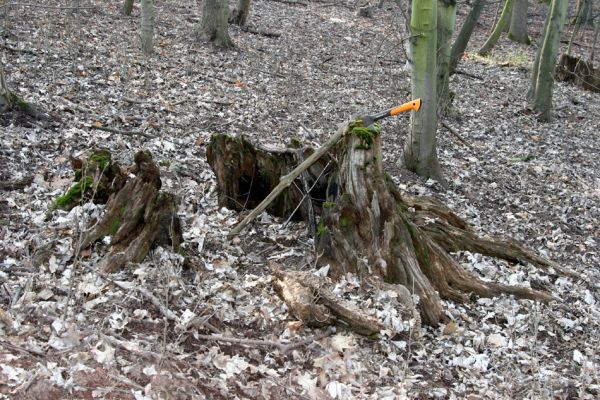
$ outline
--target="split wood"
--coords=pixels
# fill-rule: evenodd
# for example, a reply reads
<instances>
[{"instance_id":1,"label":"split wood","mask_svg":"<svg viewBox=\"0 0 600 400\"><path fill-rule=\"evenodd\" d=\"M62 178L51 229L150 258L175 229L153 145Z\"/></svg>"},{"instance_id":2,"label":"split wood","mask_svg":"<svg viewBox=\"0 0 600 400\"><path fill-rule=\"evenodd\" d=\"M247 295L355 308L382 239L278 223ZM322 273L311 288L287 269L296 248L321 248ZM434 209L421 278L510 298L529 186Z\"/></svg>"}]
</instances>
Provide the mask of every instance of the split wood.
<instances>
[{"instance_id":1,"label":"split wood","mask_svg":"<svg viewBox=\"0 0 600 400\"><path fill-rule=\"evenodd\" d=\"M328 141L307 158L291 172L281 178L279 183L264 200L245 217L239 224L234 227L228 235L230 239L237 235L252 221L269 206L270 203L284 190L305 170L329 151L343 136L347 131L348 127L348 123L343 123L338 128L337 132L328 139Z\"/></svg>"}]
</instances>

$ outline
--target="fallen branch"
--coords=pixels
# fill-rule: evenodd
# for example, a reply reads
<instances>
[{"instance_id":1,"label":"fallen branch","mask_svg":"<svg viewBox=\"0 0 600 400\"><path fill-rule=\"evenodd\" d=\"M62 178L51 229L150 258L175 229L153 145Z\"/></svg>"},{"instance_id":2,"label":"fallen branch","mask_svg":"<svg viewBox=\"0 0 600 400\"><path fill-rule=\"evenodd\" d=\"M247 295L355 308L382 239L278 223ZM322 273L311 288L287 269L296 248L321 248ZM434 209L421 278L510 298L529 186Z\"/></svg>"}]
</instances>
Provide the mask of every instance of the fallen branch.
<instances>
[{"instance_id":1,"label":"fallen branch","mask_svg":"<svg viewBox=\"0 0 600 400\"><path fill-rule=\"evenodd\" d=\"M256 29L252 28L246 26L241 29L244 32L250 33L251 34L263 36L269 38L279 38L281 35L281 33L265 31L260 31Z\"/></svg>"},{"instance_id":2,"label":"fallen branch","mask_svg":"<svg viewBox=\"0 0 600 400\"><path fill-rule=\"evenodd\" d=\"M152 139L153 139L157 137L140 131L122 131L115 129L99 126L91 125L90 128L111 133L116 134L127 136L140 136Z\"/></svg>"},{"instance_id":3,"label":"fallen branch","mask_svg":"<svg viewBox=\"0 0 600 400\"><path fill-rule=\"evenodd\" d=\"M200 339L225 342L234 343L251 346L263 346L276 348L283 353L286 353L297 348L314 342L330 335L335 332L335 329L330 327L325 332L303 340L298 342L286 344L276 341L261 340L242 338L238 338L220 335L196 335L193 337Z\"/></svg>"},{"instance_id":4,"label":"fallen branch","mask_svg":"<svg viewBox=\"0 0 600 400\"><path fill-rule=\"evenodd\" d=\"M324 144L287 175L281 178L279 183L263 201L255 208L228 234L228 238L238 235L244 228L269 206L270 203L286 188L305 170L329 151L329 149L333 147L347 131L348 125L347 123L343 123L339 127L336 133Z\"/></svg>"},{"instance_id":5,"label":"fallen branch","mask_svg":"<svg viewBox=\"0 0 600 400\"><path fill-rule=\"evenodd\" d=\"M33 176L28 176L26 177L18 180L0 181L0 190L10 191L19 190L24 188L30 185L33 181Z\"/></svg>"},{"instance_id":6,"label":"fallen branch","mask_svg":"<svg viewBox=\"0 0 600 400\"><path fill-rule=\"evenodd\" d=\"M446 123L442 121L441 124L446 130L447 130L454 136L462 143L466 146L475 151L474 147L468 143L451 127Z\"/></svg>"},{"instance_id":7,"label":"fallen branch","mask_svg":"<svg viewBox=\"0 0 600 400\"><path fill-rule=\"evenodd\" d=\"M454 73L457 74L462 75L478 80L483 81L484 79L483 77L469 73L465 71L459 70L455 70Z\"/></svg>"}]
</instances>

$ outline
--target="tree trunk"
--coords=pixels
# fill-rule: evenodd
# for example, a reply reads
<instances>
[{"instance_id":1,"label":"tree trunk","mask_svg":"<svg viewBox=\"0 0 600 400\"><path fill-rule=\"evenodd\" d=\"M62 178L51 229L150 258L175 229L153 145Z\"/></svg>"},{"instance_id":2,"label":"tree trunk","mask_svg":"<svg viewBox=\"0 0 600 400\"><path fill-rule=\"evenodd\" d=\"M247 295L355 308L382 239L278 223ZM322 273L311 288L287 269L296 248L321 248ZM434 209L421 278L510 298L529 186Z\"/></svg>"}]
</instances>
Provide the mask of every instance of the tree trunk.
<instances>
[{"instance_id":1,"label":"tree trunk","mask_svg":"<svg viewBox=\"0 0 600 400\"><path fill-rule=\"evenodd\" d=\"M124 0L123 8L122 9L122 13L127 16L131 15L133 7L133 4L134 0Z\"/></svg>"},{"instance_id":2,"label":"tree trunk","mask_svg":"<svg viewBox=\"0 0 600 400\"><path fill-rule=\"evenodd\" d=\"M594 31L594 37L592 45L592 49L590 53L590 60L593 64L594 59L595 51L597 43L600 30L600 18L598 18L596 22L595 28Z\"/></svg>"},{"instance_id":3,"label":"tree trunk","mask_svg":"<svg viewBox=\"0 0 600 400\"><path fill-rule=\"evenodd\" d=\"M483 9L486 4L486 0L475 0L471 9L464 22L452 47L451 52L449 69L449 73L452 74L455 70L461 57L462 57L467 47L469 41L478 21Z\"/></svg>"},{"instance_id":4,"label":"tree trunk","mask_svg":"<svg viewBox=\"0 0 600 400\"><path fill-rule=\"evenodd\" d=\"M3 64L1 59L0 61L0 113L7 112L13 108L13 98L12 94L8 88L6 82L4 73L4 69Z\"/></svg>"},{"instance_id":5,"label":"tree trunk","mask_svg":"<svg viewBox=\"0 0 600 400\"><path fill-rule=\"evenodd\" d=\"M2 61L0 59L0 113L4 113L12 111L15 111L30 117L36 120L48 120L48 115L42 112L38 111L37 107L21 98L9 89L7 84Z\"/></svg>"},{"instance_id":6,"label":"tree trunk","mask_svg":"<svg viewBox=\"0 0 600 400\"><path fill-rule=\"evenodd\" d=\"M562 33L566 17L566 13L568 4L568 0L552 0L548 22L545 33L543 45L538 49L539 55L539 61L537 70L532 70L532 73L535 78L533 101L535 110L539 113L539 118L542 122L551 120L552 101L552 92L554 81L555 70L560 38Z\"/></svg>"},{"instance_id":7,"label":"tree trunk","mask_svg":"<svg viewBox=\"0 0 600 400\"><path fill-rule=\"evenodd\" d=\"M381 136L378 128L364 128L358 121L342 127L344 133L331 155L315 164L313 173L318 176L327 176L327 201L321 204L322 215L317 232L317 252L320 265L330 265L329 275L333 280L351 273L358 275L365 288L374 282L386 282L401 292L409 292L419 296L418 308L423 322L434 326L444 319L441 298L461 302L468 301L471 293L481 296L494 296L505 292L520 297L546 301L553 298L548 294L522 287L515 287L482 281L475 275L464 270L448 253L464 250L507 259L516 262L530 262L544 268L552 267L560 271L559 266L536 255L514 242L498 239L483 239L477 236L469 226L440 202L429 198L413 198L403 195L382 169ZM324 321L329 312L316 304L319 296L314 294L315 301L301 301L294 296L309 297L320 286L307 284L306 277L277 276L280 281L286 302L308 322ZM247 181L247 176L276 176L276 171L262 170L282 163L251 163L236 161L231 171L243 172L236 165L246 165L245 176L236 177L234 173L223 175L216 169L220 205L225 205L229 198L228 187L240 187L231 184L231 180ZM238 156L247 157L243 152L227 152L226 140L216 139L215 144L220 150L212 153L227 158L222 161L212 156L211 167L215 160L226 165ZM318 165L329 165L329 160L337 160L332 171L318 174ZM361 332L367 332L377 325L370 322L357 324ZM336 310L329 295L326 306L329 310ZM271 155L286 160L285 152L279 151ZM291 203L285 215L292 211L295 203ZM264 190L257 190L264 198L268 193Z\"/></svg>"},{"instance_id":8,"label":"tree trunk","mask_svg":"<svg viewBox=\"0 0 600 400\"><path fill-rule=\"evenodd\" d=\"M246 26L247 19L249 12L250 0L238 0L237 8L234 11L232 16L230 20L231 23L241 26Z\"/></svg>"},{"instance_id":9,"label":"tree trunk","mask_svg":"<svg viewBox=\"0 0 600 400\"><path fill-rule=\"evenodd\" d=\"M508 37L510 39L517 42L522 43L529 45L531 43L527 31L527 21L528 5L528 0L513 0L515 1L512 12Z\"/></svg>"},{"instance_id":10,"label":"tree trunk","mask_svg":"<svg viewBox=\"0 0 600 400\"><path fill-rule=\"evenodd\" d=\"M154 19L155 20L153 0L141 0L141 19L140 26L141 36L140 34L141 42L141 47L142 51L146 54L152 54L153 52Z\"/></svg>"},{"instance_id":11,"label":"tree trunk","mask_svg":"<svg viewBox=\"0 0 600 400\"><path fill-rule=\"evenodd\" d=\"M435 179L443 183L443 177L437 157L436 139L437 121L437 21L437 0L413 0L411 18L411 36L412 73L411 86L412 98L422 98L422 107L420 112L411 114L411 129L405 144L402 158L402 162L405 167L421 176Z\"/></svg>"},{"instance_id":12,"label":"tree trunk","mask_svg":"<svg viewBox=\"0 0 600 400\"><path fill-rule=\"evenodd\" d=\"M437 44L438 52L437 80L438 108L440 115L445 114L451 103L449 88L449 70L451 51L451 41L456 19L456 0L438 0L438 5Z\"/></svg>"},{"instance_id":13,"label":"tree trunk","mask_svg":"<svg viewBox=\"0 0 600 400\"><path fill-rule=\"evenodd\" d=\"M582 25L593 25L594 18L593 11L593 5L592 0L578 0L575 15L575 17L572 22L573 24L581 26Z\"/></svg>"},{"instance_id":14,"label":"tree trunk","mask_svg":"<svg viewBox=\"0 0 600 400\"><path fill-rule=\"evenodd\" d=\"M230 37L228 31L228 20L229 12L227 0L204 0L202 18L198 32L200 37L213 42L221 47L228 48L233 47L233 42Z\"/></svg>"},{"instance_id":15,"label":"tree trunk","mask_svg":"<svg viewBox=\"0 0 600 400\"><path fill-rule=\"evenodd\" d=\"M505 31L510 21L511 10L512 10L514 0L506 0L505 4L500 17L494 29L484 44L478 52L479 55L484 56L488 55L497 42L500 37L501 33Z\"/></svg>"}]
</instances>

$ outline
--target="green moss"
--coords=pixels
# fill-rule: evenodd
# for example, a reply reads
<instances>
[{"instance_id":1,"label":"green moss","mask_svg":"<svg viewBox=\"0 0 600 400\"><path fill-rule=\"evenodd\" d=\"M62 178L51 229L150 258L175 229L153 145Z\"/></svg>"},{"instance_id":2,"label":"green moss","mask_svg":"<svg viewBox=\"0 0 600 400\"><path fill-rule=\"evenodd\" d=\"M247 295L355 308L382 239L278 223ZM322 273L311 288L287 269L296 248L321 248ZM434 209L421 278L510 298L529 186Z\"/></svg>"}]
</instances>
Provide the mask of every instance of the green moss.
<instances>
[{"instance_id":1,"label":"green moss","mask_svg":"<svg viewBox=\"0 0 600 400\"><path fill-rule=\"evenodd\" d=\"M159 160L159 165L166 168L170 167L170 161L168 160L161 160L160 162Z\"/></svg>"},{"instance_id":2,"label":"green moss","mask_svg":"<svg viewBox=\"0 0 600 400\"><path fill-rule=\"evenodd\" d=\"M340 227L348 227L354 224L354 220L349 216L347 216L341 215L338 221Z\"/></svg>"},{"instance_id":3,"label":"green moss","mask_svg":"<svg viewBox=\"0 0 600 400\"><path fill-rule=\"evenodd\" d=\"M120 218L115 218L112 222L111 220L110 228L110 232L111 236L114 236L117 232L120 226L121 222Z\"/></svg>"},{"instance_id":4,"label":"green moss","mask_svg":"<svg viewBox=\"0 0 600 400\"><path fill-rule=\"evenodd\" d=\"M289 143L289 147L293 148L298 149L302 147L302 142L300 139L296 138L292 138Z\"/></svg>"},{"instance_id":5,"label":"green moss","mask_svg":"<svg viewBox=\"0 0 600 400\"><path fill-rule=\"evenodd\" d=\"M82 177L82 169L80 168L76 168L75 170L74 168L75 176L74 180L76 181L80 181Z\"/></svg>"},{"instance_id":6,"label":"green moss","mask_svg":"<svg viewBox=\"0 0 600 400\"><path fill-rule=\"evenodd\" d=\"M358 120L350 124L349 132L359 138L361 143L355 147L358 149L369 150L372 146L376 137L380 134L381 128L379 124L374 124L367 127L362 127L362 121Z\"/></svg>"},{"instance_id":7,"label":"green moss","mask_svg":"<svg viewBox=\"0 0 600 400\"><path fill-rule=\"evenodd\" d=\"M95 168L102 170L106 169L110 164L111 162L111 156L109 150L100 150L92 153L89 158L88 161L89 168L92 170Z\"/></svg>"},{"instance_id":8,"label":"green moss","mask_svg":"<svg viewBox=\"0 0 600 400\"><path fill-rule=\"evenodd\" d=\"M59 208L65 208L72 207L76 204L81 201L86 191L90 190L93 185L93 179L91 176L87 176L78 182L73 185L65 194L59 197L55 201L55 206Z\"/></svg>"},{"instance_id":9,"label":"green moss","mask_svg":"<svg viewBox=\"0 0 600 400\"><path fill-rule=\"evenodd\" d=\"M316 234L318 238L324 235L327 231L327 227L323 218L321 218L317 226L316 233Z\"/></svg>"},{"instance_id":10,"label":"green moss","mask_svg":"<svg viewBox=\"0 0 600 400\"><path fill-rule=\"evenodd\" d=\"M323 203L323 208L332 208L334 207L336 203L335 202L331 202L327 201Z\"/></svg>"}]
</instances>

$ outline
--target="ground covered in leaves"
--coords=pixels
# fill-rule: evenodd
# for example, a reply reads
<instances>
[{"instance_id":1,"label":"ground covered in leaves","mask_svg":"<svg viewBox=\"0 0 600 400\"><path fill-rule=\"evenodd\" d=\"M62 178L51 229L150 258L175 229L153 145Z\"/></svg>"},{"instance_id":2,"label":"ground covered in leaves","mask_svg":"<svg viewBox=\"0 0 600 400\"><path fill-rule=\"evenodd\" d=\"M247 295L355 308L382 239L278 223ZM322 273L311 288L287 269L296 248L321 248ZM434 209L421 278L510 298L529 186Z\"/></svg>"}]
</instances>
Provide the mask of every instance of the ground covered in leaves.
<instances>
[{"instance_id":1,"label":"ground covered in leaves","mask_svg":"<svg viewBox=\"0 0 600 400\"><path fill-rule=\"evenodd\" d=\"M240 216L216 204L215 181L204 154L211 133L244 134L261 143L282 145L294 138L318 145L342 122L361 111L374 112L406 101L410 96L409 74L404 68L402 13L396 4L387 2L369 18L357 17L353 2L253 1L247 31L230 28L237 48L225 52L196 40L194 31L200 19L199 6L188 0L157 1L156 55L141 55L138 40L139 8L129 18L119 15L120 1L81 0L79 11L53 0L40 7L22 4L5 7L2 31L3 56L9 87L50 114L51 120L40 122L9 113L0 119L0 397L47 399L84 398L336 399L455 398L486 399L543 398L597 398L600 394L600 156L600 96L565 84L555 85L555 122L540 125L524 99L534 49L502 40L489 59L468 55L451 81L456 107L445 121L462 139L440 127L439 156L450 187L446 190L403 171L396 164L409 123L407 115L383 123L385 167L406 193L436 195L483 233L502 234L520 240L542 254L581 274L577 279L546 273L530 265L513 265L473 254L457 254L463 265L487 279L549 290L561 300L547 304L510 298L476 299L470 304L445 303L450 323L438 328L422 327L400 315L393 293L361 293L356 276L336 283L335 292L379 318L389 329L377 338L360 337L337 325L336 330L310 330L295 321L273 289L269 260L288 268L310 270L314 264L313 243L303 224L287 223L264 214L247 232L231 242L224 237ZM102 206L85 204L67 212L48 212L53 200L68 189L74 176L68 159L95 148L108 148L119 163L129 165L136 150L149 149L162 167L163 188L178 193L186 248L196 261L185 268L182 257L159 247L143 262L110 275L99 275L93 268L106 250L103 244L77 252L83 229L102 213ZM469 51L481 44L493 19L496 6L488 6ZM536 4L530 19L532 38L538 39L546 6ZM576 40L575 52L588 57L591 31ZM468 8L459 4L459 26ZM239 339L219 342L209 335Z\"/></svg>"}]
</instances>

